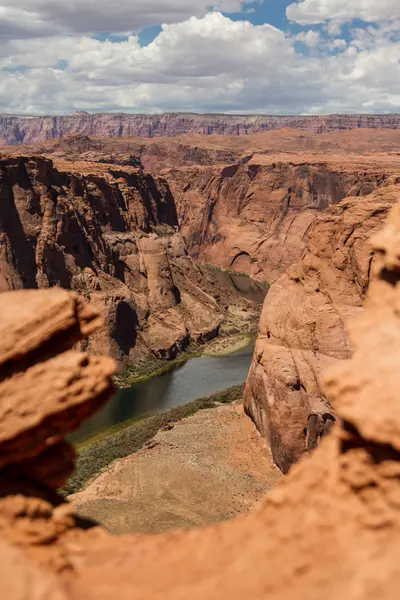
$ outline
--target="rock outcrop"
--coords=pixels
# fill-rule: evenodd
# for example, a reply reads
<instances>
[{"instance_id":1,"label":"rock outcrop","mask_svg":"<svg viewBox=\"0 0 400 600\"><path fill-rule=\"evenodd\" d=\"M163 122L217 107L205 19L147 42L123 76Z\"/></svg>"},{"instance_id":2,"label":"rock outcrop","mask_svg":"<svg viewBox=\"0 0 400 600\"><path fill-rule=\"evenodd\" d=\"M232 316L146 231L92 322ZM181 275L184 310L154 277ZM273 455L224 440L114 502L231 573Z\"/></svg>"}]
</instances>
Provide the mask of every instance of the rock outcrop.
<instances>
[{"instance_id":1,"label":"rock outcrop","mask_svg":"<svg viewBox=\"0 0 400 600\"><path fill-rule=\"evenodd\" d=\"M123 363L131 362L147 352L160 358L172 358L192 341L201 342L215 336L231 308L238 304L249 306L246 300L238 298L228 307L228 293L190 259L179 229L174 201L166 181L135 168L85 163L54 162L43 157L10 156L0 160L0 291L27 288L45 288L57 286L78 291L104 314L105 327L92 338L90 345L91 352L110 354Z\"/></svg>"},{"instance_id":2,"label":"rock outcrop","mask_svg":"<svg viewBox=\"0 0 400 600\"><path fill-rule=\"evenodd\" d=\"M399 200L399 186L393 185L385 187L363 198L347 198L318 217L310 228L307 245L301 260L295 264L272 286L264 304L254 356L245 391L245 408L270 446L276 463L284 473L306 452L313 450L337 418L321 388L320 377L329 364L349 358L352 348L347 335L347 321L361 310L374 267L372 248L368 240L371 235L382 226L392 205Z\"/></svg>"},{"instance_id":3,"label":"rock outcrop","mask_svg":"<svg viewBox=\"0 0 400 600\"><path fill-rule=\"evenodd\" d=\"M157 115L113 114L90 114L80 113L68 116L51 116L29 117L13 115L0 115L0 139L6 144L36 143L59 138L72 133L76 133L90 136L113 137L139 136L144 137L176 136L188 133L229 135L234 136L245 134L260 133L269 130L288 128L310 131L316 133L325 133L331 131L364 128L378 129L383 128L400 129L400 116L396 114L390 115L340 115L318 116L290 116L280 117L268 116L180 114L176 113Z\"/></svg>"},{"instance_id":4,"label":"rock outcrop","mask_svg":"<svg viewBox=\"0 0 400 600\"><path fill-rule=\"evenodd\" d=\"M169 533L158 536L113 536L76 518L71 507L55 494L53 477L48 481L26 466L36 459L38 465L54 466L60 460L57 445L64 434L84 416L80 409L109 393L112 364L106 358L99 373L93 359L78 353L81 369L72 368L70 375L64 378L72 362L69 346L87 330L87 319L79 316L81 304L74 295L56 291L71 308L58 323L48 316L47 306L54 305L54 291L15 292L2 295L1 328L14 332L2 352L0 393L2 454L0 512L0 594L9 600L50 598L56 600L130 598L214 600L270 599L291 600L301 597L336 600L340 598L386 600L397 597L400 580L398 557L400 550L400 420L398 399L400 342L399 312L400 288L400 214L397 208L384 232L376 238L377 260L375 266L376 280L371 287L366 313L352 326L354 357L333 367L324 379L323 390L338 415L338 424L313 455L302 462L249 516L202 530ZM20 436L27 441L19 454L6 452ZM67 351L64 373L60 373L59 358ZM25 377L23 405L17 390Z\"/></svg>"},{"instance_id":5,"label":"rock outcrop","mask_svg":"<svg viewBox=\"0 0 400 600\"><path fill-rule=\"evenodd\" d=\"M190 167L165 171L164 175L168 181L177 206L178 218L191 255L203 262L249 274L255 278L272 283L292 264L299 259L305 246L308 231L318 214L348 196L366 196L400 172L400 162L397 157L385 157L377 158L333 156L324 160L319 156L293 155L254 156L249 163L222 167Z\"/></svg>"}]
</instances>

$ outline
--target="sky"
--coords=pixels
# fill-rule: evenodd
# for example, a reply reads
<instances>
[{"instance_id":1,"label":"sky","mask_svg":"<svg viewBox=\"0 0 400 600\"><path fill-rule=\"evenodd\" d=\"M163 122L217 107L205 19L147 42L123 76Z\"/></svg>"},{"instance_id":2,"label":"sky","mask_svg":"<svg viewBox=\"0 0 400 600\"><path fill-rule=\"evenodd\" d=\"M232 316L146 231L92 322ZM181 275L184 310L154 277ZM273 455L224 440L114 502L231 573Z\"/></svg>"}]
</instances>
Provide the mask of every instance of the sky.
<instances>
[{"instance_id":1,"label":"sky","mask_svg":"<svg viewBox=\"0 0 400 600\"><path fill-rule=\"evenodd\" d=\"M0 0L0 113L34 114L69 114L75 111L150 113L175 112L210 112L271 114L391 113L400 112L400 0L258 0L252 3L236 0L119 0Z\"/></svg>"}]
</instances>

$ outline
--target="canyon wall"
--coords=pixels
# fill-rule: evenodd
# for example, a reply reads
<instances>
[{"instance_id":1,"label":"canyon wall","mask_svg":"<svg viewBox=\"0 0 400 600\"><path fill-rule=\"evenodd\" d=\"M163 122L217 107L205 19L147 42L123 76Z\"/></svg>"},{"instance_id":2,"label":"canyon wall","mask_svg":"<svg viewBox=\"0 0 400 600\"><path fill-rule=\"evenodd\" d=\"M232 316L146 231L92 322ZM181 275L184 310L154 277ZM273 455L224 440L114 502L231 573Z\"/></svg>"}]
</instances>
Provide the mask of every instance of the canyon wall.
<instances>
[{"instance_id":1,"label":"canyon wall","mask_svg":"<svg viewBox=\"0 0 400 600\"><path fill-rule=\"evenodd\" d=\"M13 115L0 115L0 139L6 144L36 143L63 137L71 133L77 133L91 136L112 137L139 136L144 137L175 136L189 133L231 135L249 134L284 128L300 129L318 133L359 128L377 128L400 129L400 116L396 114L390 115L340 115L318 116L290 116L278 117L274 116L185 114L176 113L156 115L114 114L89 114L81 111L76 114L68 116L51 116L29 117Z\"/></svg>"},{"instance_id":2,"label":"canyon wall","mask_svg":"<svg viewBox=\"0 0 400 600\"><path fill-rule=\"evenodd\" d=\"M172 532L157 536L113 536L93 523L77 518L71 505L63 501L54 490L65 481L73 467L74 452L63 438L106 401L112 391L111 376L115 367L110 359L90 356L71 350L72 345L102 326L100 316L75 294L60 290L8 292L0 295L0 596L9 600L74 600L81 598L96 600L147 598L158 600L204 599L217 600L294 600L300 597L315 599L390 600L397 597L400 583L398 560L400 549L400 440L399 391L400 325L399 318L400 286L400 212L397 208L384 232L376 238L377 259L365 314L352 327L353 358L332 367L324 378L323 392L338 417L338 424L313 455L302 461L248 517L202 529ZM345 265L343 258L337 257L337 264Z\"/></svg>"},{"instance_id":3,"label":"canyon wall","mask_svg":"<svg viewBox=\"0 0 400 600\"><path fill-rule=\"evenodd\" d=\"M105 314L105 327L93 337L89 347L92 353L110 354L123 363L136 361L142 354L171 359L192 341L201 342L217 335L222 323L229 322L230 311L243 309L243 319L249 318L247 300L237 298L228 303L228 292L220 287L205 270L200 269L189 257L179 229L174 201L166 181L137 169L91 164L54 163L46 158L15 156L0 160L0 291L27 288L45 288L57 286L77 291Z\"/></svg>"},{"instance_id":4,"label":"canyon wall","mask_svg":"<svg viewBox=\"0 0 400 600\"><path fill-rule=\"evenodd\" d=\"M257 279L271 283L277 280L301 255L307 239L307 233L318 214L348 196L364 196L383 185L400 169L395 159L377 163L367 158L334 160L334 156L323 161L320 156L293 155L254 156L249 163L222 167L187 167L179 169L165 170L164 175L168 181L177 206L178 219L191 256L203 262L224 268L246 273Z\"/></svg>"},{"instance_id":5,"label":"canyon wall","mask_svg":"<svg viewBox=\"0 0 400 600\"><path fill-rule=\"evenodd\" d=\"M348 198L317 217L310 229L306 248L299 262L293 265L272 285L264 305L253 360L245 390L244 401L245 409L269 444L276 464L286 473L302 454L314 449L335 421L336 417L321 387L320 377L328 365L350 357L353 350L347 334L347 321L361 311L374 267L373 253L369 238L384 222L392 205L400 199L399 185L389 184L363 198Z\"/></svg>"}]
</instances>

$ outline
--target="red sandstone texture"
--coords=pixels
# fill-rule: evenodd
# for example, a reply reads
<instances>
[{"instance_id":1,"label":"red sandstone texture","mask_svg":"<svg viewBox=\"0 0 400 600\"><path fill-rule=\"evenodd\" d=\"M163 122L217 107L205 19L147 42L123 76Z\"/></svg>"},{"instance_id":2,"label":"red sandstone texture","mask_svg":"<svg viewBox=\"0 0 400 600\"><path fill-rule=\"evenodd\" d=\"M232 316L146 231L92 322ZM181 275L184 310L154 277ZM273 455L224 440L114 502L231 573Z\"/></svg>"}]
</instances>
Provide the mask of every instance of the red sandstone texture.
<instances>
[{"instance_id":1,"label":"red sandstone texture","mask_svg":"<svg viewBox=\"0 0 400 600\"><path fill-rule=\"evenodd\" d=\"M292 266L272 286L264 304L254 356L245 391L245 408L270 446L276 463L286 473L302 454L315 448L334 422L335 415L321 388L320 376L328 365L350 357L353 349L347 334L347 321L360 311L375 267L369 238L384 223L391 208L400 198L399 185L387 185L365 197L350 197L318 216L308 232L306 248L300 261Z\"/></svg>"},{"instance_id":2,"label":"red sandstone texture","mask_svg":"<svg viewBox=\"0 0 400 600\"><path fill-rule=\"evenodd\" d=\"M156 115L114 114L89 114L81 113L65 116L28 117L13 115L0 115L0 138L5 144L36 143L59 138L71 133L77 133L90 136L113 137L138 136L145 137L174 136L190 133L207 135L214 134L235 136L245 134L261 133L265 131L286 128L298 129L318 133L359 128L386 129L398 129L400 125L400 116L396 114L390 115L340 115L318 116L293 116L277 117L273 116L185 114L176 113Z\"/></svg>"},{"instance_id":3,"label":"red sandstone texture","mask_svg":"<svg viewBox=\"0 0 400 600\"><path fill-rule=\"evenodd\" d=\"M91 305L99 308L104 316L105 326L92 338L89 349L94 353L110 354L122 362L129 363L146 353L161 358L173 358L192 341L201 342L215 336L223 322L229 322L232 310L251 307L247 300L236 298L228 308L227 294L210 276L190 259L179 229L174 201L165 178L153 177L139 169L87 163L53 162L43 157L5 156L0 162L0 291L27 288L46 288L58 286L80 292Z\"/></svg>"},{"instance_id":4,"label":"red sandstone texture","mask_svg":"<svg viewBox=\"0 0 400 600\"><path fill-rule=\"evenodd\" d=\"M253 155L248 163L222 167L189 167L165 171L164 175L168 181L175 200L181 230L192 256L204 262L250 274L252 277L272 283L292 264L299 259L305 246L308 232L319 213L336 204L348 196L365 196L391 181L396 181L400 174L400 156L378 155L374 157L334 155L324 158L314 154L291 154Z\"/></svg>"},{"instance_id":5,"label":"red sandstone texture","mask_svg":"<svg viewBox=\"0 0 400 600\"><path fill-rule=\"evenodd\" d=\"M332 368L324 378L323 391L337 413L338 424L312 456L302 461L248 517L204 529L153 536L132 536L114 537L75 518L71 507L57 496L50 483L35 479L35 471L25 478L6 466L18 462L23 473L27 458L40 464L45 450L45 464L51 464L52 451L72 424L70 417L72 405L86 406L110 391L110 364L106 358L103 374L99 375L86 356L86 380L99 382L85 400L84 371L71 370L70 379L58 378L59 335L64 345L63 352L71 352L67 346L80 338L82 330L76 296L63 291L14 292L3 296L9 309L4 325L15 331L15 347L25 349L23 369L19 351L9 355L7 363L0 365L0 395L2 440L22 435L31 442L19 457L5 455L1 472L0 525L0 588L2 596L11 600L53 598L58 600L130 598L238 600L245 598L291 600L302 598L336 600L340 598L386 600L397 598L400 581L398 558L400 547L400 419L398 407L400 336L398 304L400 299L400 213L397 207L384 231L375 238L374 245L378 253L365 313L351 328L354 357ZM72 308L57 327L53 318L48 330L46 309L57 293L63 305L68 297ZM26 378L23 410L15 393L22 376ZM62 403L45 392L65 389L65 397ZM49 399L44 406L38 400L38 385ZM63 414L68 425L60 430L59 420L50 417ZM35 309L29 310L32 294L37 296ZM83 415L74 410L76 424ZM72 363L65 361L66 372ZM58 450L52 460L58 461Z\"/></svg>"}]
</instances>

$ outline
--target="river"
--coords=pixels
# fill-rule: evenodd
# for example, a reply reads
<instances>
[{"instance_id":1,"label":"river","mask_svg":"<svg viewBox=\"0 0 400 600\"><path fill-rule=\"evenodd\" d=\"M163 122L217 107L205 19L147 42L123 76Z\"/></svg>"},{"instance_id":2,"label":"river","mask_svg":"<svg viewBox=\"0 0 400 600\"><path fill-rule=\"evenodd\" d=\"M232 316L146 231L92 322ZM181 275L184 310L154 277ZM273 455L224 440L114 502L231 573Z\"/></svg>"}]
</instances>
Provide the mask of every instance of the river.
<instances>
[{"instance_id":1,"label":"river","mask_svg":"<svg viewBox=\"0 0 400 600\"><path fill-rule=\"evenodd\" d=\"M70 437L71 441L78 444L123 423L139 419L145 416L165 411L173 407L181 405L201 397L205 397L228 388L245 382L253 355L255 336L253 336L247 347L226 356L203 356L190 359L185 363L172 365L169 371L135 384L129 388L120 390L104 408L85 422L78 431ZM224 272L218 272L218 276L228 285L233 285L236 293L247 297L261 304L267 292L266 286L241 275L234 275Z\"/></svg>"}]
</instances>

